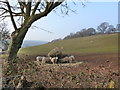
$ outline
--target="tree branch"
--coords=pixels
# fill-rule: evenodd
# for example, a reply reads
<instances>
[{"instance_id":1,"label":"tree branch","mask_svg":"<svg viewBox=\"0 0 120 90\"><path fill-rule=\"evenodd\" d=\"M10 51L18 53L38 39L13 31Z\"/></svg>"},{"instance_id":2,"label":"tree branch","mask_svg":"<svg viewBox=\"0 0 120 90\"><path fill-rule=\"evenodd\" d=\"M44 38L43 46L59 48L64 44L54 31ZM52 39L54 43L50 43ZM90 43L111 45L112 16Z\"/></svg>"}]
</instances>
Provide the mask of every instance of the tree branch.
<instances>
[{"instance_id":1,"label":"tree branch","mask_svg":"<svg viewBox=\"0 0 120 90\"><path fill-rule=\"evenodd\" d=\"M1 7L0 10L2 10L2 13L0 15L1 16L8 12L10 13L10 11L8 9ZM12 16L16 15L14 16L22 16L24 14L20 12L17 12L19 13L13 12L11 13L15 15Z\"/></svg>"},{"instance_id":2,"label":"tree branch","mask_svg":"<svg viewBox=\"0 0 120 90\"><path fill-rule=\"evenodd\" d=\"M18 1L18 2L20 6L21 11L24 15L25 14L24 9L26 6L26 5L22 4L24 3L19 0Z\"/></svg>"},{"instance_id":3,"label":"tree branch","mask_svg":"<svg viewBox=\"0 0 120 90\"><path fill-rule=\"evenodd\" d=\"M9 0L6 0L6 3L10 14L11 20L13 24L14 29L17 30L17 27L13 17L12 11L10 7L10 5L8 1Z\"/></svg>"},{"instance_id":4,"label":"tree branch","mask_svg":"<svg viewBox=\"0 0 120 90\"><path fill-rule=\"evenodd\" d=\"M4 14L8 12L6 11L5 11L1 13L0 16L4 15Z\"/></svg>"},{"instance_id":5,"label":"tree branch","mask_svg":"<svg viewBox=\"0 0 120 90\"><path fill-rule=\"evenodd\" d=\"M49 2L46 7L46 9L42 12L38 14L36 14L30 18L33 18L31 19L31 23L45 16L47 16L47 14L51 12L54 8L58 6L63 2L66 0L59 0L54 3L54 0L53 2Z\"/></svg>"},{"instance_id":6,"label":"tree branch","mask_svg":"<svg viewBox=\"0 0 120 90\"><path fill-rule=\"evenodd\" d=\"M42 0L38 0L38 1L35 6L32 12L32 15L34 15L41 1Z\"/></svg>"},{"instance_id":7,"label":"tree branch","mask_svg":"<svg viewBox=\"0 0 120 90\"><path fill-rule=\"evenodd\" d=\"M55 3L52 7L51 9L53 9L58 6L66 0L59 0L56 2Z\"/></svg>"},{"instance_id":8,"label":"tree branch","mask_svg":"<svg viewBox=\"0 0 120 90\"><path fill-rule=\"evenodd\" d=\"M48 0L44 0L46 4L49 3Z\"/></svg>"},{"instance_id":9,"label":"tree branch","mask_svg":"<svg viewBox=\"0 0 120 90\"><path fill-rule=\"evenodd\" d=\"M31 8L31 6L32 0L29 0L26 8L26 18L30 16Z\"/></svg>"},{"instance_id":10,"label":"tree branch","mask_svg":"<svg viewBox=\"0 0 120 90\"><path fill-rule=\"evenodd\" d=\"M18 0L19 4L23 6L24 7L26 7L26 4L25 0L20 1L22 0Z\"/></svg>"}]
</instances>

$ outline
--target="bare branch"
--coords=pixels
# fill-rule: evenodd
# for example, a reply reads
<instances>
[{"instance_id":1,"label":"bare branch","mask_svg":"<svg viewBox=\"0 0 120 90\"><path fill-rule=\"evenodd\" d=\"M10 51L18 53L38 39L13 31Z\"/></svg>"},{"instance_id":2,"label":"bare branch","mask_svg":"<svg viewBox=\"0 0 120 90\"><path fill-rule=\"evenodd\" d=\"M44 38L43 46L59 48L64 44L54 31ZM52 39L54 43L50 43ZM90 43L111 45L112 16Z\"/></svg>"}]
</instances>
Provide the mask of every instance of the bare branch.
<instances>
[{"instance_id":1,"label":"bare branch","mask_svg":"<svg viewBox=\"0 0 120 90\"><path fill-rule=\"evenodd\" d=\"M6 17L7 16L2 17L4 16L0 17L0 22L4 20Z\"/></svg>"},{"instance_id":2,"label":"bare branch","mask_svg":"<svg viewBox=\"0 0 120 90\"><path fill-rule=\"evenodd\" d=\"M5 11L1 13L0 16L4 15L4 14L8 12L6 11Z\"/></svg>"},{"instance_id":3,"label":"bare branch","mask_svg":"<svg viewBox=\"0 0 120 90\"><path fill-rule=\"evenodd\" d=\"M38 1L35 6L33 10L32 15L34 15L41 1L42 0L38 0Z\"/></svg>"},{"instance_id":4,"label":"bare branch","mask_svg":"<svg viewBox=\"0 0 120 90\"><path fill-rule=\"evenodd\" d=\"M49 2L46 7L44 11L38 14L33 15L31 18L30 24L31 23L32 23L41 18L48 15L48 13L50 13L54 8L58 6L63 2L66 0L59 0L55 2Z\"/></svg>"},{"instance_id":5,"label":"bare branch","mask_svg":"<svg viewBox=\"0 0 120 90\"><path fill-rule=\"evenodd\" d=\"M51 0L51 2L47 4L46 9L45 10L46 14L50 13L54 8L58 6L66 0L59 0L54 3L54 2L55 1Z\"/></svg>"},{"instance_id":6,"label":"bare branch","mask_svg":"<svg viewBox=\"0 0 120 90\"><path fill-rule=\"evenodd\" d=\"M1 16L7 13L8 11L10 14L10 11L5 8L1 7L0 9L2 12L0 15ZM22 13L20 13L13 12L11 13L15 15L12 16L16 15L14 16L22 16Z\"/></svg>"},{"instance_id":7,"label":"bare branch","mask_svg":"<svg viewBox=\"0 0 120 90\"><path fill-rule=\"evenodd\" d=\"M1 7L0 6L0 10L9 11L8 9Z\"/></svg>"},{"instance_id":8,"label":"bare branch","mask_svg":"<svg viewBox=\"0 0 120 90\"><path fill-rule=\"evenodd\" d=\"M47 5L49 3L48 0L44 0Z\"/></svg>"},{"instance_id":9,"label":"bare branch","mask_svg":"<svg viewBox=\"0 0 120 90\"><path fill-rule=\"evenodd\" d=\"M58 0L58 1L54 3L54 5L50 8L53 9L58 6L66 0Z\"/></svg>"},{"instance_id":10,"label":"bare branch","mask_svg":"<svg viewBox=\"0 0 120 90\"><path fill-rule=\"evenodd\" d=\"M29 1L26 8L26 17L30 16L31 8L31 6L32 0L29 0Z\"/></svg>"},{"instance_id":11,"label":"bare branch","mask_svg":"<svg viewBox=\"0 0 120 90\"><path fill-rule=\"evenodd\" d=\"M20 0L18 0L18 2L20 6L21 11L24 15L25 14L24 9L26 6L23 1L22 3Z\"/></svg>"},{"instance_id":12,"label":"bare branch","mask_svg":"<svg viewBox=\"0 0 120 90\"><path fill-rule=\"evenodd\" d=\"M22 0L18 0L19 4L23 6L24 7L26 7L26 4L25 0L20 1Z\"/></svg>"},{"instance_id":13,"label":"bare branch","mask_svg":"<svg viewBox=\"0 0 120 90\"><path fill-rule=\"evenodd\" d=\"M17 30L17 27L13 17L12 11L10 7L10 5L8 1L9 0L6 0L6 3L10 14L11 20L13 24L14 29Z\"/></svg>"}]
</instances>

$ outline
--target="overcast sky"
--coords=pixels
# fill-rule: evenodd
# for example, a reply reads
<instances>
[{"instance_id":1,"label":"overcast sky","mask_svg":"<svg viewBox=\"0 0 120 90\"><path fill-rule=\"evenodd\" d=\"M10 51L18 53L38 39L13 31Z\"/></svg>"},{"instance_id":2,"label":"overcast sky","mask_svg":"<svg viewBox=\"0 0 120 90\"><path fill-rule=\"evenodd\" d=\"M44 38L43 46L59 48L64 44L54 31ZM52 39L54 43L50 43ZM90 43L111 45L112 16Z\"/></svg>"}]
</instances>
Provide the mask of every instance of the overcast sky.
<instances>
[{"instance_id":1,"label":"overcast sky","mask_svg":"<svg viewBox=\"0 0 120 90\"><path fill-rule=\"evenodd\" d=\"M70 12L68 16L61 17L64 16L61 14L57 15L56 13L52 12L46 17L43 18L34 23L28 32L25 38L25 40L35 40L46 41L50 41L54 39L61 38L62 38L71 33L74 33L81 30L83 28L87 28L92 27L96 29L99 24L103 22L108 22L116 27L116 25L118 22L118 2L86 2L85 5L87 6L83 7L80 2L76 2L77 5L74 5L74 4L70 2L68 3L71 7L72 8L70 9L77 10L76 13L72 13ZM34 26L38 27L39 28L34 28ZM59 13L59 11L56 12ZM47 32L48 31L50 31L50 32Z\"/></svg>"}]
</instances>

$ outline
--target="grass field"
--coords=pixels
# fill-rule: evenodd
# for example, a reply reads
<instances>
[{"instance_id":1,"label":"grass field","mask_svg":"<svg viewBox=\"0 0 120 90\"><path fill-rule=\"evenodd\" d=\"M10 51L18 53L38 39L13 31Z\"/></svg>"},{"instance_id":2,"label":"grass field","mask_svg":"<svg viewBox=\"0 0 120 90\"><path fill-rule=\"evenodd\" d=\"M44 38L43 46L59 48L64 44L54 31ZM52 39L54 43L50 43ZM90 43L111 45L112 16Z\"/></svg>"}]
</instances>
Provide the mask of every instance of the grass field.
<instances>
[{"instance_id":1,"label":"grass field","mask_svg":"<svg viewBox=\"0 0 120 90\"><path fill-rule=\"evenodd\" d=\"M19 54L26 54L31 55L42 54L46 54L52 49L56 47L61 47L65 48L63 50L64 53L69 53L67 54L74 53L78 53L76 54L83 53L114 53L118 52L118 35L117 33L115 34L110 34L98 35L86 37L83 37L72 39L59 41L54 43L50 43L38 46L31 47L25 48L20 49Z\"/></svg>"}]
</instances>

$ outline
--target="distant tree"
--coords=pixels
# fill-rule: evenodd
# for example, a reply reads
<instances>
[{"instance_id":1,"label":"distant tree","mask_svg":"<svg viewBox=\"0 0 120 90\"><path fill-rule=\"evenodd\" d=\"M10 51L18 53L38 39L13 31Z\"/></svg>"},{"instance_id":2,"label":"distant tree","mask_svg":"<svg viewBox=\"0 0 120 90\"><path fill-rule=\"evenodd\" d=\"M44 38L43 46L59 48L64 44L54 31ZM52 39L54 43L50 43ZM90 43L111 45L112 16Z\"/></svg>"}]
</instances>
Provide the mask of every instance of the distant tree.
<instances>
[{"instance_id":1,"label":"distant tree","mask_svg":"<svg viewBox=\"0 0 120 90\"><path fill-rule=\"evenodd\" d=\"M88 27L87 32L89 36L94 35L96 34L96 30L93 28L89 28Z\"/></svg>"},{"instance_id":2,"label":"distant tree","mask_svg":"<svg viewBox=\"0 0 120 90\"><path fill-rule=\"evenodd\" d=\"M88 29L84 28L80 30L80 32L84 32Z\"/></svg>"},{"instance_id":3,"label":"distant tree","mask_svg":"<svg viewBox=\"0 0 120 90\"><path fill-rule=\"evenodd\" d=\"M102 23L97 27L97 30L93 28L92 27L87 29L85 28L84 28L79 31L75 33L71 33L64 38L65 39L69 39L73 38L84 37L98 34L102 34L106 33L109 34L117 31L118 29L120 32L120 25L119 23L115 29L113 25L109 25L109 23L105 22Z\"/></svg>"},{"instance_id":4,"label":"distant tree","mask_svg":"<svg viewBox=\"0 0 120 90\"><path fill-rule=\"evenodd\" d=\"M87 29L85 28L83 28L80 33L81 38L82 37L86 36L86 33L85 33Z\"/></svg>"},{"instance_id":5,"label":"distant tree","mask_svg":"<svg viewBox=\"0 0 120 90\"><path fill-rule=\"evenodd\" d=\"M96 34L96 30L93 28L84 29L86 28L83 29L75 33L70 33L70 35L68 35L63 39L69 39L73 38L84 37L94 35Z\"/></svg>"},{"instance_id":6,"label":"distant tree","mask_svg":"<svg viewBox=\"0 0 120 90\"><path fill-rule=\"evenodd\" d=\"M90 28L86 29L82 29L80 33L80 37L81 35L82 37L94 35L96 32L97 31L93 28Z\"/></svg>"},{"instance_id":7,"label":"distant tree","mask_svg":"<svg viewBox=\"0 0 120 90\"><path fill-rule=\"evenodd\" d=\"M66 35L68 36L65 36L63 40L67 39L71 39L72 37L70 35Z\"/></svg>"},{"instance_id":8,"label":"distant tree","mask_svg":"<svg viewBox=\"0 0 120 90\"><path fill-rule=\"evenodd\" d=\"M81 37L81 31L79 31L75 33L75 38Z\"/></svg>"},{"instance_id":9,"label":"distant tree","mask_svg":"<svg viewBox=\"0 0 120 90\"><path fill-rule=\"evenodd\" d=\"M115 29L113 25L109 25L106 32L108 34L112 33L116 31L116 27Z\"/></svg>"},{"instance_id":10,"label":"distant tree","mask_svg":"<svg viewBox=\"0 0 120 90\"><path fill-rule=\"evenodd\" d=\"M75 34L73 33L71 33L65 37L64 36L64 40L67 39L75 38L74 37Z\"/></svg>"},{"instance_id":11,"label":"distant tree","mask_svg":"<svg viewBox=\"0 0 120 90\"><path fill-rule=\"evenodd\" d=\"M104 22L102 23L97 27L98 33L104 34L106 32L109 25L109 23L108 22Z\"/></svg>"},{"instance_id":12,"label":"distant tree","mask_svg":"<svg viewBox=\"0 0 120 90\"><path fill-rule=\"evenodd\" d=\"M70 37L72 37L74 34L75 33L70 33Z\"/></svg>"},{"instance_id":13,"label":"distant tree","mask_svg":"<svg viewBox=\"0 0 120 90\"><path fill-rule=\"evenodd\" d=\"M0 23L0 38L1 46L3 47L0 47L4 50L7 50L9 45L10 35L9 31L7 27L7 24L5 23Z\"/></svg>"}]
</instances>

